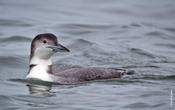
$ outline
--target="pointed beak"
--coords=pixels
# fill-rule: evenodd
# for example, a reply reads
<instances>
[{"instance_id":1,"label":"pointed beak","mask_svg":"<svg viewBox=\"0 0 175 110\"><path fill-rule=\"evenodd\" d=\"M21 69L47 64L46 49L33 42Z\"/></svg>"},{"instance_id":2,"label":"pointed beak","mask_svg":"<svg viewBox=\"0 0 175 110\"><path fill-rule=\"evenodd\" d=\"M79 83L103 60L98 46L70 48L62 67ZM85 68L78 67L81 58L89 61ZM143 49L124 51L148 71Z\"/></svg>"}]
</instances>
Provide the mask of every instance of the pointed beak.
<instances>
[{"instance_id":1,"label":"pointed beak","mask_svg":"<svg viewBox=\"0 0 175 110\"><path fill-rule=\"evenodd\" d=\"M55 52L70 52L70 50L62 45L60 44L55 45L57 46L51 46L47 47L50 48Z\"/></svg>"}]
</instances>

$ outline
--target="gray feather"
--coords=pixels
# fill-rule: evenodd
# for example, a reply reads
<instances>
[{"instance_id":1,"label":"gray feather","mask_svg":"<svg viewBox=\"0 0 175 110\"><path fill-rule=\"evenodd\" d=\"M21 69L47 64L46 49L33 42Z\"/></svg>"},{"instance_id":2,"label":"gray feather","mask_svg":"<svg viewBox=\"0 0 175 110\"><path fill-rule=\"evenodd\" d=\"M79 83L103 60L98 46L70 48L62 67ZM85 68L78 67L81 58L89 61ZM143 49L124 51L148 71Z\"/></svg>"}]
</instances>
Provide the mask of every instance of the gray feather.
<instances>
[{"instance_id":1,"label":"gray feather","mask_svg":"<svg viewBox=\"0 0 175 110\"><path fill-rule=\"evenodd\" d=\"M125 70L112 68L105 68L95 67L91 67L87 68L79 66L62 66L58 67L54 67L53 70L54 75L61 77L62 81L65 82L79 82L95 80L106 79L116 78L120 78L126 73Z\"/></svg>"}]
</instances>

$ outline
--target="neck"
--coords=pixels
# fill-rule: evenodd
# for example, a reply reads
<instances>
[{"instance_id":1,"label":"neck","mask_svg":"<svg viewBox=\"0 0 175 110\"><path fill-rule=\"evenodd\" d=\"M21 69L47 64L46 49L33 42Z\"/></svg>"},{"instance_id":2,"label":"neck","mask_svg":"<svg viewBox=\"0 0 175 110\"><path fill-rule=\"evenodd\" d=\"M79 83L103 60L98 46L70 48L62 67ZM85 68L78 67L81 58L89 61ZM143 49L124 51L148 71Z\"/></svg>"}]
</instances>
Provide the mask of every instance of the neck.
<instances>
[{"instance_id":1,"label":"neck","mask_svg":"<svg viewBox=\"0 0 175 110\"><path fill-rule=\"evenodd\" d=\"M30 61L29 72L26 78L38 79L46 81L52 81L51 77L52 73L52 67L51 58L46 59L42 59L36 56L35 57L31 57Z\"/></svg>"}]
</instances>

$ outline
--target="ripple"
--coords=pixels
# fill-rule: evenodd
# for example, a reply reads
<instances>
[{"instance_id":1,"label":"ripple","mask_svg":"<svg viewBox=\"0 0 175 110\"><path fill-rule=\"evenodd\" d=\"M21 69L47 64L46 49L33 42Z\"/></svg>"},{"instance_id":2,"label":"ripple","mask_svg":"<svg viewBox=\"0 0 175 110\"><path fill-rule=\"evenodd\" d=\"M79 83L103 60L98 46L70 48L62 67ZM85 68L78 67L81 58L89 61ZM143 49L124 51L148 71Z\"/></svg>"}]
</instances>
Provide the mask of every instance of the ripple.
<instances>
[{"instance_id":1,"label":"ripple","mask_svg":"<svg viewBox=\"0 0 175 110\"><path fill-rule=\"evenodd\" d=\"M132 23L131 26L136 27L142 27L142 25L138 23Z\"/></svg>"},{"instance_id":2,"label":"ripple","mask_svg":"<svg viewBox=\"0 0 175 110\"><path fill-rule=\"evenodd\" d=\"M62 30L66 33L68 33L78 35L78 36L84 34L82 35L87 34L88 34L104 30L110 29L114 27L115 27L115 25L109 24L62 24L62 25L58 27L60 27L65 30Z\"/></svg>"},{"instance_id":3,"label":"ripple","mask_svg":"<svg viewBox=\"0 0 175 110\"><path fill-rule=\"evenodd\" d=\"M19 67L19 66L23 67L28 64L27 63L27 62L25 57L19 56L0 56L0 64L2 68L2 66L5 67L7 66L8 68L13 67Z\"/></svg>"},{"instance_id":4,"label":"ripple","mask_svg":"<svg viewBox=\"0 0 175 110\"><path fill-rule=\"evenodd\" d=\"M138 79L128 78L124 76L125 77L121 79L119 78L110 79L104 80L98 80L92 81L90 82L95 82L99 84L103 84L112 85L122 85L127 84L140 83L144 83L146 82Z\"/></svg>"},{"instance_id":5,"label":"ripple","mask_svg":"<svg viewBox=\"0 0 175 110\"><path fill-rule=\"evenodd\" d=\"M157 31L154 31L146 33L146 35L157 36L158 36L162 35L162 33Z\"/></svg>"},{"instance_id":6,"label":"ripple","mask_svg":"<svg viewBox=\"0 0 175 110\"><path fill-rule=\"evenodd\" d=\"M175 32L175 28L167 27L166 28L162 28L167 31L175 33L173 32Z\"/></svg>"},{"instance_id":7,"label":"ripple","mask_svg":"<svg viewBox=\"0 0 175 110\"><path fill-rule=\"evenodd\" d=\"M140 66L133 65L129 66L122 67L125 68L161 68L158 66L152 65Z\"/></svg>"},{"instance_id":8,"label":"ripple","mask_svg":"<svg viewBox=\"0 0 175 110\"><path fill-rule=\"evenodd\" d=\"M10 81L14 82L23 83L29 85L34 85L49 86L53 86L51 85L58 86L62 86L60 85L66 86L66 85L70 87L71 86L72 87L76 87L76 86L88 83L93 82L91 81L85 82L81 82L69 83L59 82L61 83L57 82L49 82L36 79L25 79L13 78L15 79L11 78L13 79L7 79Z\"/></svg>"},{"instance_id":9,"label":"ripple","mask_svg":"<svg viewBox=\"0 0 175 110\"><path fill-rule=\"evenodd\" d=\"M134 109L139 108L151 108L151 105L150 105L146 103L139 102L131 104L130 104L124 107L129 108L136 108Z\"/></svg>"},{"instance_id":10,"label":"ripple","mask_svg":"<svg viewBox=\"0 0 175 110\"><path fill-rule=\"evenodd\" d=\"M2 109L4 110L8 108L9 109L19 109L19 106L18 108L17 104L14 103L14 100L11 100L13 99L8 96L0 95L0 100L1 98L0 102L1 108Z\"/></svg>"},{"instance_id":11,"label":"ripple","mask_svg":"<svg viewBox=\"0 0 175 110\"><path fill-rule=\"evenodd\" d=\"M171 80L175 80L175 75L169 75L171 76L167 76L163 79Z\"/></svg>"},{"instance_id":12,"label":"ripple","mask_svg":"<svg viewBox=\"0 0 175 110\"><path fill-rule=\"evenodd\" d=\"M64 27L75 28L79 28L83 29L81 28L86 29L93 29L91 30L98 29L104 29L113 27L115 25L107 24L63 24L60 26Z\"/></svg>"},{"instance_id":13,"label":"ripple","mask_svg":"<svg viewBox=\"0 0 175 110\"><path fill-rule=\"evenodd\" d=\"M16 20L4 19L0 19L0 25L3 26L12 26L17 27L15 26L24 27L28 27L33 25L29 24Z\"/></svg>"},{"instance_id":14,"label":"ripple","mask_svg":"<svg viewBox=\"0 0 175 110\"><path fill-rule=\"evenodd\" d=\"M163 76L165 75L155 75L151 74L147 75L149 74L146 74L142 75L134 76L133 79L139 79L139 80L143 79L146 80L144 79L149 80L174 80L175 79L175 75Z\"/></svg>"},{"instance_id":15,"label":"ripple","mask_svg":"<svg viewBox=\"0 0 175 110\"><path fill-rule=\"evenodd\" d=\"M131 15L132 15L132 16L137 14L134 12L134 11L126 9L125 7L125 9L117 7L117 9L115 5L115 7L105 8L101 10L105 12L108 14L111 14L109 13L114 14L115 13L116 14L117 13L123 15L128 15L126 16Z\"/></svg>"},{"instance_id":16,"label":"ripple","mask_svg":"<svg viewBox=\"0 0 175 110\"><path fill-rule=\"evenodd\" d=\"M138 23L132 23L129 25L122 25L121 28L125 28L124 29L136 27L137 28L142 27L142 25Z\"/></svg>"},{"instance_id":17,"label":"ripple","mask_svg":"<svg viewBox=\"0 0 175 110\"><path fill-rule=\"evenodd\" d=\"M50 86L52 83L50 82L39 80L33 80L29 79L31 80L27 79L9 79L9 81L17 82L21 83L25 83L29 84L27 83L36 84L43 85ZM53 84L54 84L55 83L53 83ZM56 84L57 84L57 83L56 82ZM58 84L59 84L59 83L58 82Z\"/></svg>"},{"instance_id":18,"label":"ripple","mask_svg":"<svg viewBox=\"0 0 175 110\"><path fill-rule=\"evenodd\" d=\"M156 43L153 45L161 47L165 47L175 49L175 44L166 44L160 43Z\"/></svg>"},{"instance_id":19,"label":"ripple","mask_svg":"<svg viewBox=\"0 0 175 110\"><path fill-rule=\"evenodd\" d=\"M67 45L77 51L79 51L83 49L88 48L94 44L96 44L92 42L87 40L81 39L77 39L75 40L69 45Z\"/></svg>"},{"instance_id":20,"label":"ripple","mask_svg":"<svg viewBox=\"0 0 175 110\"><path fill-rule=\"evenodd\" d=\"M25 42L30 42L32 39L22 36L21 36L15 35L17 36L13 36L6 38L1 38L0 41L1 43L14 42L22 42L27 41Z\"/></svg>"},{"instance_id":21,"label":"ripple","mask_svg":"<svg viewBox=\"0 0 175 110\"><path fill-rule=\"evenodd\" d=\"M154 37L158 38L156 37L163 39L171 39L172 37L168 35L164 32L158 31L153 31L145 33L146 36Z\"/></svg>"},{"instance_id":22,"label":"ripple","mask_svg":"<svg viewBox=\"0 0 175 110\"><path fill-rule=\"evenodd\" d=\"M155 58L156 56L148 52L138 48L131 48L130 51L140 55L146 56L151 58Z\"/></svg>"}]
</instances>

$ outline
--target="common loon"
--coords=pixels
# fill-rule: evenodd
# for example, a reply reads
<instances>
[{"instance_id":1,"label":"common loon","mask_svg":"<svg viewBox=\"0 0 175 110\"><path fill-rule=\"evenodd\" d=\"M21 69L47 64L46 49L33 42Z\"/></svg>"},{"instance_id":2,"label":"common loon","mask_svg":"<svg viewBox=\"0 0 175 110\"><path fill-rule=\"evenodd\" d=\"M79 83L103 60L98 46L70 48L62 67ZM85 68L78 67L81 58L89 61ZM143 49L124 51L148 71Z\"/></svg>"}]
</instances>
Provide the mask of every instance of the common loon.
<instances>
[{"instance_id":1,"label":"common loon","mask_svg":"<svg viewBox=\"0 0 175 110\"><path fill-rule=\"evenodd\" d=\"M58 44L57 38L54 34L48 33L43 33L45 34L40 34L35 37L32 41L31 45L30 62L29 71L27 76L25 77L28 79L37 79L50 82L63 82L68 83L81 82L94 80L109 79L116 78L120 78L125 74L130 74L133 72L126 72L126 71L122 69L112 68L90 67L74 66L64 66L52 67L52 65L51 58L54 53L59 52L70 52L70 50L59 43Z\"/></svg>"}]
</instances>

